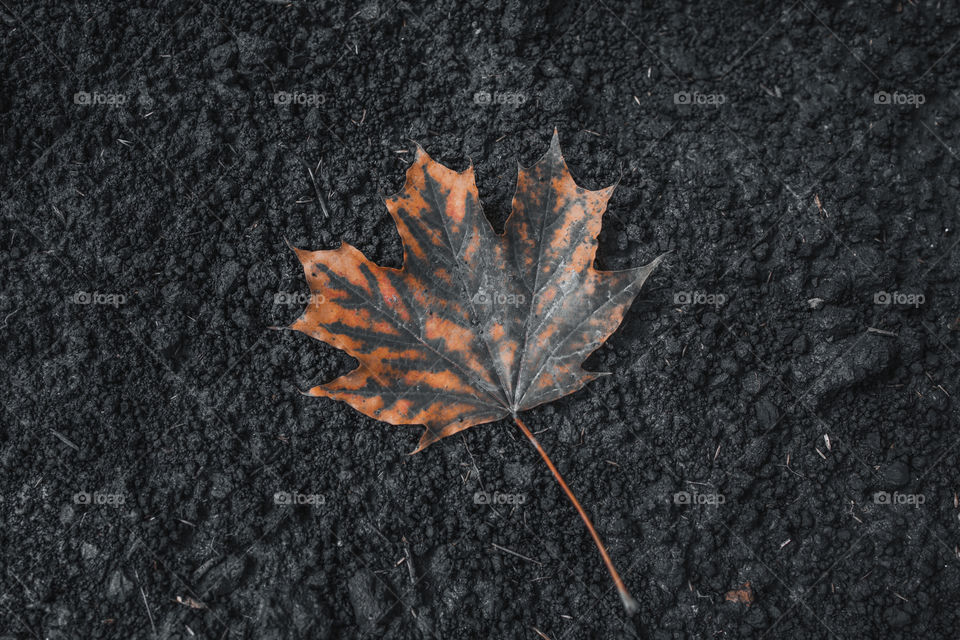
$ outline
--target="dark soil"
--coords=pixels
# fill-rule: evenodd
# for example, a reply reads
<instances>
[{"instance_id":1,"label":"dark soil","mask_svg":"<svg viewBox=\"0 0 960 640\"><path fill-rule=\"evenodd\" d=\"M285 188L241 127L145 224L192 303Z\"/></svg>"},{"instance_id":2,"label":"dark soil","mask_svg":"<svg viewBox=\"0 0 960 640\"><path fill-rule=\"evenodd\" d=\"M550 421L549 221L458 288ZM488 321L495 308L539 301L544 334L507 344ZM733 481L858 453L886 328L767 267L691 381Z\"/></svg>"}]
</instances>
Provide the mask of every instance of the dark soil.
<instances>
[{"instance_id":1,"label":"dark soil","mask_svg":"<svg viewBox=\"0 0 960 640\"><path fill-rule=\"evenodd\" d=\"M960 7L951 2L642 3L531 1L397 3L229 2L2 2L2 202L0 490L0 639L14 638L902 638L956 638L960 589L960 419L959 122ZM400 265L400 241L380 197L401 187L415 139L435 158L460 170L472 160L487 213L499 229L509 211L518 161L528 165L545 151L555 126L579 184L595 189L620 179L601 233L600 267L625 269L670 251L620 329L587 365L615 373L582 391L524 415L593 518L642 610L628 619L586 531L532 447L510 422L478 426L409 457L422 430L378 424L342 404L297 393L352 369L351 358L301 334L269 330L297 318L307 291L298 262L283 240L314 250L349 242L383 265ZM476 504L480 490L525 496L521 505ZM749 581L751 604L726 600Z\"/></svg>"}]
</instances>

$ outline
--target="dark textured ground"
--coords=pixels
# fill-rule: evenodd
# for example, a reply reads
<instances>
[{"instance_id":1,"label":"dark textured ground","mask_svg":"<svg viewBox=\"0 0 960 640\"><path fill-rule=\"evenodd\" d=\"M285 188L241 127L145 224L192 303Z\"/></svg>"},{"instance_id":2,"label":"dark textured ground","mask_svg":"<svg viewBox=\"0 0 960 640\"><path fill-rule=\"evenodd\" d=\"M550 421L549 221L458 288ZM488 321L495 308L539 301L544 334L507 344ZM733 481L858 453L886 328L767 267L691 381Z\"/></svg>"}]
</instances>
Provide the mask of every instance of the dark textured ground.
<instances>
[{"instance_id":1,"label":"dark textured ground","mask_svg":"<svg viewBox=\"0 0 960 640\"><path fill-rule=\"evenodd\" d=\"M952 2L640 3L586 2L393 3L32 3L1 0L2 303L0 638L539 638L783 638L955 638L960 594L958 279L958 106L960 9ZM642 609L627 620L585 529L530 446L507 422L477 427L409 458L420 429L387 427L334 402L301 397L296 390L347 372L351 359L302 335L267 330L292 321L303 308L276 294L306 294L299 264L283 242L326 249L345 239L384 264L399 265L401 245L378 194L400 188L413 139L452 168L476 164L480 195L496 227L508 213L518 159L526 165L544 153L555 125L576 178L590 189L621 179L601 234L601 267L638 266L670 250L621 329L587 364L614 374L527 417L592 515ZM523 505L490 507L473 502L480 489L526 495ZM323 505L276 505L277 492L323 495ZM76 104L78 93L124 96L124 105ZM924 296L920 305L874 303L878 292ZM277 105L275 92L317 94L313 105ZM725 603L725 593L750 581L754 604ZM680 304L686 291L725 297L724 305ZM677 505L682 491L719 502ZM717 104L675 104L678 91ZM876 104L881 90L909 104ZM331 212L321 212L307 166Z\"/></svg>"}]
</instances>

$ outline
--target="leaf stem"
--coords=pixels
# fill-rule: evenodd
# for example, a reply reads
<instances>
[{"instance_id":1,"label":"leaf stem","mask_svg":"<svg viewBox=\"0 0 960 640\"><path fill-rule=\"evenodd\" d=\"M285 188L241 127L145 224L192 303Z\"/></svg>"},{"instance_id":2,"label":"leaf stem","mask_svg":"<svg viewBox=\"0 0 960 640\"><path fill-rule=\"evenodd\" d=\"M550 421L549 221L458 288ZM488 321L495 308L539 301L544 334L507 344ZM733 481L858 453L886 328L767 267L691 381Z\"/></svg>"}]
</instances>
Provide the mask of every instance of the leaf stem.
<instances>
[{"instance_id":1,"label":"leaf stem","mask_svg":"<svg viewBox=\"0 0 960 640\"><path fill-rule=\"evenodd\" d=\"M604 546L589 517L571 490L554 464L538 441L520 418L514 413L513 418L523 433L536 449L546 463L550 470L570 501L576 509L587 527L603 559L620 596L627 613L633 615L639 608L639 604L630 594L614 566Z\"/></svg>"}]
</instances>

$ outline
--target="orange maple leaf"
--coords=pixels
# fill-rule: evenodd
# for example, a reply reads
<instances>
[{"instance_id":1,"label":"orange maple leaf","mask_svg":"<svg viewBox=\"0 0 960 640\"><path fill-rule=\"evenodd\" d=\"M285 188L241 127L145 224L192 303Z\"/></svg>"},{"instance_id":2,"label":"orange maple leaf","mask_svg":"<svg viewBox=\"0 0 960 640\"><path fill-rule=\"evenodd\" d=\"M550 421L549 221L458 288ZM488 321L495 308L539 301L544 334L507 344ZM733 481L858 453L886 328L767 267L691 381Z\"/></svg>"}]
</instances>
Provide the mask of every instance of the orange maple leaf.
<instances>
[{"instance_id":1,"label":"orange maple leaf","mask_svg":"<svg viewBox=\"0 0 960 640\"><path fill-rule=\"evenodd\" d=\"M313 295L306 312L289 327L343 350L360 362L351 373L310 389L306 394L344 401L369 417L395 425L417 424L426 426L414 454L436 441L476 425L511 417L539 452L588 527L629 612L637 608L614 567L591 521L541 446L517 414L574 392L605 373L585 371L581 363L615 331L639 290L663 256L643 267L617 271L601 271L593 268L603 213L614 186L592 192L576 185L562 156L556 130L549 150L532 168L520 168L512 209L503 234L496 234L480 207L473 167L457 173L432 160L419 145L402 190L384 201L398 228L404 251L401 269L378 266L346 242L334 250L308 251L294 248Z\"/></svg>"}]
</instances>

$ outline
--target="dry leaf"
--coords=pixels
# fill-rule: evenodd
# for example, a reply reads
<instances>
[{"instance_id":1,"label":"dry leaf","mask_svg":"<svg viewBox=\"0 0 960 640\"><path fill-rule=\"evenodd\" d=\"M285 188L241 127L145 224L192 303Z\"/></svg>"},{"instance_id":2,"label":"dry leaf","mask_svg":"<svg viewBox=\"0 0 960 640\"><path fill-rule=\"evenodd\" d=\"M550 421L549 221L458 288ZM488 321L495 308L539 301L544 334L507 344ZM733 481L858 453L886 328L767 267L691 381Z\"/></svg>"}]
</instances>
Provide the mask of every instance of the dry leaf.
<instances>
[{"instance_id":1,"label":"dry leaf","mask_svg":"<svg viewBox=\"0 0 960 640\"><path fill-rule=\"evenodd\" d=\"M480 207L473 167L458 173L432 160L419 146L402 190L385 200L403 242L404 256L402 269L380 267L346 242L334 250L310 251L295 249L313 294L311 304L291 328L344 350L360 362L351 373L309 390L307 394L342 400L367 416L395 425L417 424L426 426L415 452L472 426L512 416L543 457L588 526L628 609L637 607L620 580L588 518L552 463L517 414L574 392L605 373L586 372L580 364L615 331L634 298L662 257L643 267L619 271L600 271L593 267L603 212L614 187L589 192L576 185L563 159L555 131L549 151L534 166L520 170L512 211L503 234L496 234Z\"/></svg>"},{"instance_id":2,"label":"dry leaf","mask_svg":"<svg viewBox=\"0 0 960 640\"><path fill-rule=\"evenodd\" d=\"M750 581L747 581L740 589L728 591L725 595L725 601L744 604L749 607L752 603L754 598L754 593Z\"/></svg>"}]
</instances>

